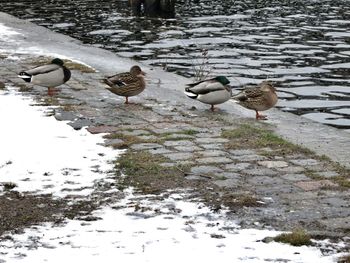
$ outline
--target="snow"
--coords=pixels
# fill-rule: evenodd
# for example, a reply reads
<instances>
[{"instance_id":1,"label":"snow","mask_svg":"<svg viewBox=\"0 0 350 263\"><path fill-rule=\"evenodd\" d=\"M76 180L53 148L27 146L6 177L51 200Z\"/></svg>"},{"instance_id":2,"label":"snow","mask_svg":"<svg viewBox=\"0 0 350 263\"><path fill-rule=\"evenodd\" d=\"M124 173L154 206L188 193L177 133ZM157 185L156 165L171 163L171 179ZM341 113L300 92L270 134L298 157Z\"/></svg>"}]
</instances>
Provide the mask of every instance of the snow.
<instances>
[{"instance_id":1,"label":"snow","mask_svg":"<svg viewBox=\"0 0 350 263\"><path fill-rule=\"evenodd\" d=\"M299 262L333 262L338 255L322 255L320 249L315 247L295 247L274 242L268 243L261 242L263 238L276 235L281 232L269 230L242 229L233 221L227 219L225 212L215 213L201 203L185 201L186 193L171 194L163 200L157 196L136 195L128 188L125 192L126 197L119 201L100 208L92 213L100 220L92 221L85 221L81 219L67 220L61 225L47 223L30 227L20 234L14 234L0 242L1 262L9 263L14 262L73 262L77 260L84 262L122 262L197 262L264 262L268 261ZM93 191L93 184L98 180L107 180L108 171L113 168L110 162L119 152L102 146L103 138L97 135L91 135L84 129L76 131L64 122L56 121L52 116L48 117L46 113L52 109L41 106L31 106L36 103L29 97L25 97L11 89L0 93L0 118L2 125L0 164L0 182L9 181L18 184L16 190L46 193L50 192L57 196L65 196L65 188L74 188L74 194L86 195Z\"/></svg>"},{"instance_id":2,"label":"snow","mask_svg":"<svg viewBox=\"0 0 350 263\"><path fill-rule=\"evenodd\" d=\"M13 30L13 29L6 26L0 23L0 35L3 41L4 40L8 40L6 41L10 40L10 36L21 34L17 32Z\"/></svg>"},{"instance_id":3,"label":"snow","mask_svg":"<svg viewBox=\"0 0 350 263\"><path fill-rule=\"evenodd\" d=\"M0 182L16 182L18 191L25 191L45 193L52 193L58 196L64 196L70 194L88 195L93 189L93 185L95 181L104 177L104 173L111 169L111 165L107 164L107 160L115 158L116 152L97 144L103 144L103 138L99 136L93 136L84 129L76 131L64 122L57 122L54 117L42 117L49 110L45 107L30 105L34 103L30 98L21 96L13 91L8 92L0 91L0 118L2 123L0 141L1 148L0 155ZM88 187L82 192L79 187Z\"/></svg>"},{"instance_id":4,"label":"snow","mask_svg":"<svg viewBox=\"0 0 350 263\"><path fill-rule=\"evenodd\" d=\"M63 261L70 262L95 262L99 261L104 263L121 262L205 262L264 262L268 261L313 263L332 262L332 257L323 257L318 249L307 247L291 247L285 244L260 242L264 237L279 234L275 231L247 229L240 229L233 222L225 221L222 214L214 214L207 208L199 204L181 201L181 195L172 195L164 201L149 201L145 198L134 200L135 196L129 191L129 195L119 204L124 207L118 210L107 207L95 212L95 216L103 218L97 221L87 222L76 220L68 220L66 225L62 227L55 227L49 224L29 229L22 235L13 235L14 240L8 240L0 243L0 253L6 252L6 262L16 262L22 259L26 262L43 262L58 263ZM135 203L142 207L150 207L150 212L144 212L145 216L140 216L135 211ZM155 212L152 208L158 208L162 212ZM27 255L23 258L17 256L21 253ZM212 238L214 234L222 238ZM174 214L174 210L182 211Z\"/></svg>"}]
</instances>

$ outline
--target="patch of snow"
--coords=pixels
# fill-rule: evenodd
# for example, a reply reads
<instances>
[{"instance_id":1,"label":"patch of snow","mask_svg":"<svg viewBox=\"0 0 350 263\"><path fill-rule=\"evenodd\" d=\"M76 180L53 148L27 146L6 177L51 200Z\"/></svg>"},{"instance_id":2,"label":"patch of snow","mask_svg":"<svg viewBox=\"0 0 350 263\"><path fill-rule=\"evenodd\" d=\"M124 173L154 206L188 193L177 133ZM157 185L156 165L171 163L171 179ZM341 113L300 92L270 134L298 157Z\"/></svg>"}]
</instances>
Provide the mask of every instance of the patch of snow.
<instances>
[{"instance_id":1,"label":"patch of snow","mask_svg":"<svg viewBox=\"0 0 350 263\"><path fill-rule=\"evenodd\" d=\"M106 207L94 212L94 216L102 219L95 221L68 220L64 226L54 226L50 223L27 229L24 234L12 235L12 239L8 239L0 242L0 253L6 262L48 262L52 263L69 262L117 262L149 262L153 263L164 262L281 262L325 263L334 261L335 255L324 256L317 247L293 247L289 245L274 242L268 243L262 242L263 238L277 235L280 232L268 230L241 229L234 222L226 220L224 214L211 212L208 208L201 204L183 201L181 195L171 195L166 199L161 201L140 196L136 196L129 192L125 199L118 203L118 208ZM146 208L142 213L138 208Z\"/></svg>"},{"instance_id":2,"label":"patch of snow","mask_svg":"<svg viewBox=\"0 0 350 263\"><path fill-rule=\"evenodd\" d=\"M105 173L112 169L113 165L107 162L116 158L117 152L100 145L104 140L101 135L93 135L84 129L77 131L64 122L59 122L53 117L44 117L48 108L40 106L31 106L34 102L28 97L20 96L10 89L10 92L0 90L0 119L2 123L0 141L1 148L0 155L0 182L14 182L19 186L14 190L47 193L52 193L57 196L63 196L71 194L87 195L93 191L94 182L105 177ZM85 188L84 192L79 188Z\"/></svg>"},{"instance_id":3,"label":"patch of snow","mask_svg":"<svg viewBox=\"0 0 350 263\"><path fill-rule=\"evenodd\" d=\"M9 40L9 36L17 35L21 34L17 32L11 28L4 25L0 23L0 36L2 40Z\"/></svg>"}]
</instances>

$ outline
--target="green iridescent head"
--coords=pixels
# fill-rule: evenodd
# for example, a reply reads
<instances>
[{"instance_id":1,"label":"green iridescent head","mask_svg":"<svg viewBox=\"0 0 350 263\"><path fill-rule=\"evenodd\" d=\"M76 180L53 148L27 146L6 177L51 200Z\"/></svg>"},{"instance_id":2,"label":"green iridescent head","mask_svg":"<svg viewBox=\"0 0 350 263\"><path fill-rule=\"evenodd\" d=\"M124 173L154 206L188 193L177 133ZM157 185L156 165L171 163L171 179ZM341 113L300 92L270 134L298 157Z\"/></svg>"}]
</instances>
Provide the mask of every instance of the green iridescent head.
<instances>
[{"instance_id":1,"label":"green iridescent head","mask_svg":"<svg viewBox=\"0 0 350 263\"><path fill-rule=\"evenodd\" d=\"M60 59L59 58L55 58L50 62L53 64L54 64L58 65L63 66L64 62Z\"/></svg>"},{"instance_id":2,"label":"green iridescent head","mask_svg":"<svg viewBox=\"0 0 350 263\"><path fill-rule=\"evenodd\" d=\"M224 76L218 76L214 78L216 79L215 80L219 82L223 85L226 85L230 83L230 81Z\"/></svg>"}]
</instances>

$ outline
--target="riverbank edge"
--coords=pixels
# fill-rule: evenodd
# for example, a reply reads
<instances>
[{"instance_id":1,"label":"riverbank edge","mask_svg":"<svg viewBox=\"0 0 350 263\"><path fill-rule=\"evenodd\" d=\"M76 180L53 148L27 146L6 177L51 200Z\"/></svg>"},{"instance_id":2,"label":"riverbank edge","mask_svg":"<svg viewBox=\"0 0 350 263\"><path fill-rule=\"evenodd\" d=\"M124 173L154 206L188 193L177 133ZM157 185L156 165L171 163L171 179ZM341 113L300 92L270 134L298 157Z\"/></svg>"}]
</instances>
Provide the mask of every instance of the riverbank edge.
<instances>
[{"instance_id":1,"label":"riverbank edge","mask_svg":"<svg viewBox=\"0 0 350 263\"><path fill-rule=\"evenodd\" d=\"M0 23L17 31L20 35L10 36L15 40L14 47L18 53L31 48L33 53L54 53L74 59L78 60L93 67L103 74L109 74L127 69L136 62L135 61L120 57L106 50L82 44L80 41L67 36L55 33L45 28L7 14L0 12ZM267 122L273 124L276 133L291 142L310 149L319 155L324 155L344 166L350 168L349 156L350 150L350 133L328 126L288 113L275 109L268 111L269 119ZM174 74L166 72L158 68L150 68L144 65L143 66L148 72L148 78L155 82L161 82L164 88L172 90L182 91L186 83L190 82L190 80ZM252 113L231 102L229 102L219 106L224 110L235 115L239 115L245 117L252 117Z\"/></svg>"}]
</instances>

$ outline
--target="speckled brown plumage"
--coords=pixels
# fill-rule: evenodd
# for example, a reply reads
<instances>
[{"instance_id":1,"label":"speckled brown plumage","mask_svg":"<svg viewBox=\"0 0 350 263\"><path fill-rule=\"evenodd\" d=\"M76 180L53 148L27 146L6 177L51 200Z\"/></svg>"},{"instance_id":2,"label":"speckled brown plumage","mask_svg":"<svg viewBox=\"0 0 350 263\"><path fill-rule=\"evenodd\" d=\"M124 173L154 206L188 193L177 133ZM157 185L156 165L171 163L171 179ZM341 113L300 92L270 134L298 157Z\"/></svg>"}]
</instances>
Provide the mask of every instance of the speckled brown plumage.
<instances>
[{"instance_id":1,"label":"speckled brown plumage","mask_svg":"<svg viewBox=\"0 0 350 263\"><path fill-rule=\"evenodd\" d=\"M275 89L270 82L265 81L256 87L251 88L247 88L238 94L234 95L232 98L245 108L255 110L256 112L256 119L266 119L266 116L259 114L258 110L259 111L264 111L269 109L273 107L277 103L278 99Z\"/></svg>"},{"instance_id":2,"label":"speckled brown plumage","mask_svg":"<svg viewBox=\"0 0 350 263\"><path fill-rule=\"evenodd\" d=\"M105 78L104 81L109 87L107 89L113 93L120 96L124 96L126 98L125 103L128 104L128 97L135 96L141 93L145 89L146 85L144 78L145 73L141 69L139 66L133 66L130 70L130 72L125 72L121 73Z\"/></svg>"}]
</instances>

